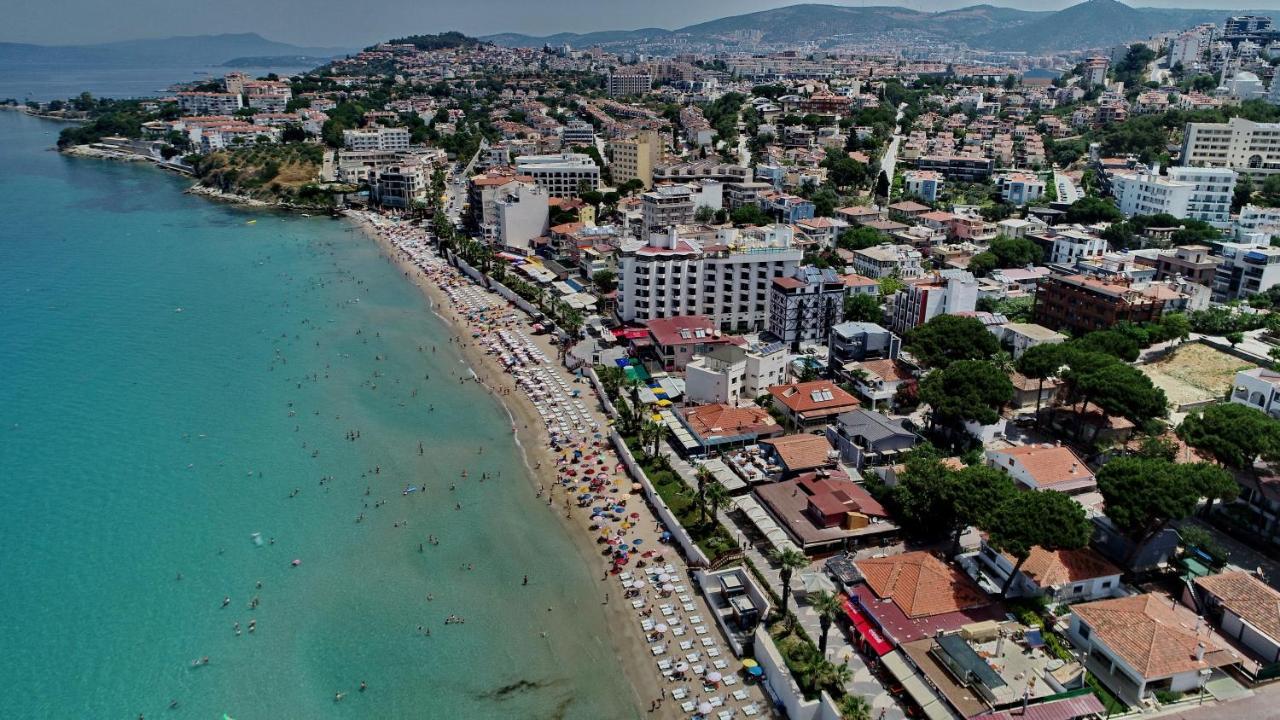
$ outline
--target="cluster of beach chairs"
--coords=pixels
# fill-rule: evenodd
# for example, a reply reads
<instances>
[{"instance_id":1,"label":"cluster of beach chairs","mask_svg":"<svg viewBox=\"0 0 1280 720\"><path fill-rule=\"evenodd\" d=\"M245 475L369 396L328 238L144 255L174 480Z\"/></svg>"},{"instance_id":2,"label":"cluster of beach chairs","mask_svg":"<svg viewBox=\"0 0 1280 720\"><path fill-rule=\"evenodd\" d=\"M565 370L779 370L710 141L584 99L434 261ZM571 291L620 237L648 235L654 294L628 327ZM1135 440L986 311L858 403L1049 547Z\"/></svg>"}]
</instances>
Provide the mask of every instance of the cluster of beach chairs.
<instances>
[{"instance_id":1,"label":"cluster of beach chairs","mask_svg":"<svg viewBox=\"0 0 1280 720\"><path fill-rule=\"evenodd\" d=\"M714 631L701 615L685 582L677 573L673 564L651 566L636 574L625 572L618 574L625 596L640 616L640 623L648 641L658 669L667 682L676 685L669 694L691 718L729 720L740 714L748 718L762 712L754 702L749 702L749 691L739 685L738 669L740 665L730 652L722 650L714 635Z\"/></svg>"}]
</instances>

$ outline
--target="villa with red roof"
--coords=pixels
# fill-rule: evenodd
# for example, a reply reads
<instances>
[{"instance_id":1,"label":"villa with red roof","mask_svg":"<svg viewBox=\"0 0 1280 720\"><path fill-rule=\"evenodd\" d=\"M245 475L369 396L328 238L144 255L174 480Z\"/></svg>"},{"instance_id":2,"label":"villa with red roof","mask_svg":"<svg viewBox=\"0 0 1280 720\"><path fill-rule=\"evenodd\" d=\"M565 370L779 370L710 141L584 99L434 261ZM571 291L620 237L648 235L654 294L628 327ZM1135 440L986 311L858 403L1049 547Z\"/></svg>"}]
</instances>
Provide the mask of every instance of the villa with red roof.
<instances>
[{"instance_id":1,"label":"villa with red roof","mask_svg":"<svg viewBox=\"0 0 1280 720\"><path fill-rule=\"evenodd\" d=\"M1004 615L1004 606L994 602L963 572L924 551L915 551L887 557L858 560L855 565L864 580L849 591L860 612L872 619L886 637L898 645L945 631L955 630L970 623L1002 619Z\"/></svg>"},{"instance_id":2,"label":"villa with red roof","mask_svg":"<svg viewBox=\"0 0 1280 720\"><path fill-rule=\"evenodd\" d=\"M818 427L833 421L840 414L857 408L861 403L856 398L831 381L825 380L774 386L769 388L775 407L782 411L795 427L802 428Z\"/></svg>"},{"instance_id":3,"label":"villa with red roof","mask_svg":"<svg viewBox=\"0 0 1280 720\"><path fill-rule=\"evenodd\" d=\"M1022 446L1003 449L992 449L985 451L988 466L999 468L1011 476L1019 484L1031 490L1052 490L1072 495L1078 495L1092 492L1097 489L1095 475L1072 450L1064 446L1043 444Z\"/></svg>"}]
</instances>

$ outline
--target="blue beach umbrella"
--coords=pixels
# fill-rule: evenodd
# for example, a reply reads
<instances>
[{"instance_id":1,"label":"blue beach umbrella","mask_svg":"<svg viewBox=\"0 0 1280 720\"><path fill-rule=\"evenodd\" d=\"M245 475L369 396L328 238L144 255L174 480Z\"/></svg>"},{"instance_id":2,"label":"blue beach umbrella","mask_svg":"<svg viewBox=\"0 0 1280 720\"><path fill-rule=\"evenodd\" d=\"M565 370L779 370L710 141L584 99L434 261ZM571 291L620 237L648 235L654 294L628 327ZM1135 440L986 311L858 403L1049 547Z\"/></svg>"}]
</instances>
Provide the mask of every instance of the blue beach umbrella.
<instances>
[{"instance_id":1,"label":"blue beach umbrella","mask_svg":"<svg viewBox=\"0 0 1280 720\"><path fill-rule=\"evenodd\" d=\"M748 674L754 677L759 677L763 675L763 668L758 665L748 668Z\"/></svg>"}]
</instances>

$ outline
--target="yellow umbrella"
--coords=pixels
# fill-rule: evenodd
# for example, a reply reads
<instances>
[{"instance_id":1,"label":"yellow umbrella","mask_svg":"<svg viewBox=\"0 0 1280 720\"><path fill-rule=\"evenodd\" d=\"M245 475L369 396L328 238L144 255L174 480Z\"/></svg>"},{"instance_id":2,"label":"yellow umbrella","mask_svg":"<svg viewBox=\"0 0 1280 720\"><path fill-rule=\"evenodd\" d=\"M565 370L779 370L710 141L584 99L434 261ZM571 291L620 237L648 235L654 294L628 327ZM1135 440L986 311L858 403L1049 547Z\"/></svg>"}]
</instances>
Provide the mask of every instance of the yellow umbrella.
<instances>
[{"instance_id":1,"label":"yellow umbrella","mask_svg":"<svg viewBox=\"0 0 1280 720\"><path fill-rule=\"evenodd\" d=\"M748 668L757 666L757 662L754 659L748 658L743 660L743 666Z\"/></svg>"}]
</instances>

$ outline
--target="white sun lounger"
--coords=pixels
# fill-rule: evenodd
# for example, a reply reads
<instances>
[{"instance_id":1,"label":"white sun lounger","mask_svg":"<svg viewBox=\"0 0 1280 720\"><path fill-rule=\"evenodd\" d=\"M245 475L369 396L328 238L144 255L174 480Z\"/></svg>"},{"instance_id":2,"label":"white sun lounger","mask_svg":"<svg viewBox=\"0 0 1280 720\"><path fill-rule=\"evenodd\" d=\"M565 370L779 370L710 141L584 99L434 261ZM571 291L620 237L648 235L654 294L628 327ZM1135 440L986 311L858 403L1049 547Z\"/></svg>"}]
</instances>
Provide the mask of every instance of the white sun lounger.
<instances>
[{"instance_id":1,"label":"white sun lounger","mask_svg":"<svg viewBox=\"0 0 1280 720\"><path fill-rule=\"evenodd\" d=\"M732 695L736 700L742 701L747 699L749 695L747 689L740 689L733 692Z\"/></svg>"}]
</instances>

